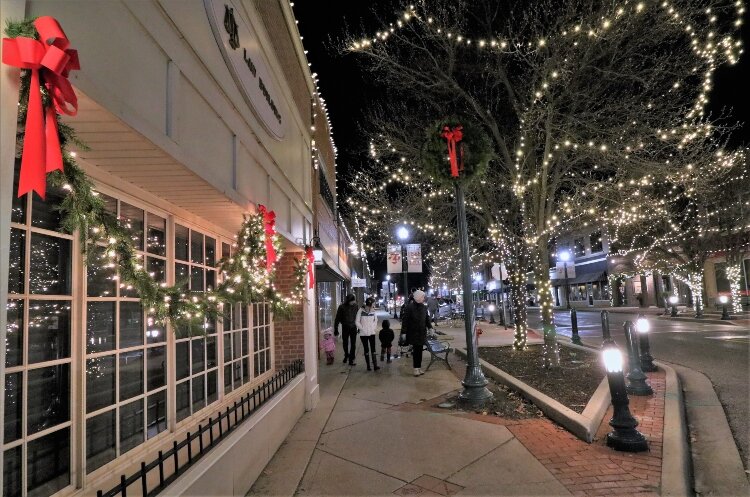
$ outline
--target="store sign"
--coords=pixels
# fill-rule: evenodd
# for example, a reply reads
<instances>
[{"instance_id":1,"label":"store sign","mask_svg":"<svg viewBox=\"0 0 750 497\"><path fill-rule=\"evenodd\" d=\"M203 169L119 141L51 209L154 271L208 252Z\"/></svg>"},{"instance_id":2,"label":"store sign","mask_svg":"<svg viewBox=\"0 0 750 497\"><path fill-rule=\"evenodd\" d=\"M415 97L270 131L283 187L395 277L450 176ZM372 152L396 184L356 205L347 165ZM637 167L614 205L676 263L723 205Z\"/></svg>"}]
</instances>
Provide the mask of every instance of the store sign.
<instances>
[{"instance_id":1,"label":"store sign","mask_svg":"<svg viewBox=\"0 0 750 497\"><path fill-rule=\"evenodd\" d=\"M560 280L564 280L566 277L566 272L565 263L557 262L555 268L554 279ZM571 279L576 277L575 264L567 263L567 279Z\"/></svg>"},{"instance_id":2,"label":"store sign","mask_svg":"<svg viewBox=\"0 0 750 497\"><path fill-rule=\"evenodd\" d=\"M351 284L352 288L366 288L366 279L353 277L351 281Z\"/></svg>"},{"instance_id":3,"label":"store sign","mask_svg":"<svg viewBox=\"0 0 750 497\"><path fill-rule=\"evenodd\" d=\"M244 98L254 111L270 134L277 139L284 138L284 121L278 106L280 93L260 47L260 40L254 29L243 20L238 10L230 0L203 0L212 30L227 65Z\"/></svg>"},{"instance_id":4,"label":"store sign","mask_svg":"<svg viewBox=\"0 0 750 497\"><path fill-rule=\"evenodd\" d=\"M399 273L403 270L402 265L402 260L401 245L388 245L387 250L387 273Z\"/></svg>"},{"instance_id":5,"label":"store sign","mask_svg":"<svg viewBox=\"0 0 750 497\"><path fill-rule=\"evenodd\" d=\"M408 272L421 273L423 270L422 265L422 261L421 244L407 244L406 246L407 258Z\"/></svg>"}]
</instances>

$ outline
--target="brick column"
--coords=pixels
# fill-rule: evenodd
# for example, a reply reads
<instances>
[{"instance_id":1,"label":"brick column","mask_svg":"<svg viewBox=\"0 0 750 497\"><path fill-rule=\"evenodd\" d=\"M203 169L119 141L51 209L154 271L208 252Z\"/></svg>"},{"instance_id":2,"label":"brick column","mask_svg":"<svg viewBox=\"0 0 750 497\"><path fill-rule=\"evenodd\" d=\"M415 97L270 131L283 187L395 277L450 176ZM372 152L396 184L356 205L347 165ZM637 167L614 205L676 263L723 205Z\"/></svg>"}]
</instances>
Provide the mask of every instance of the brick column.
<instances>
[{"instance_id":1,"label":"brick column","mask_svg":"<svg viewBox=\"0 0 750 497\"><path fill-rule=\"evenodd\" d=\"M304 359L304 341L305 343L303 308L301 304L292 307L290 317L274 317L274 326L275 364L277 369L284 368L297 359ZM296 284L294 273L295 259L303 257L303 252L299 251L293 252L289 251L277 262L276 277L276 288L283 294L289 294Z\"/></svg>"}]
</instances>

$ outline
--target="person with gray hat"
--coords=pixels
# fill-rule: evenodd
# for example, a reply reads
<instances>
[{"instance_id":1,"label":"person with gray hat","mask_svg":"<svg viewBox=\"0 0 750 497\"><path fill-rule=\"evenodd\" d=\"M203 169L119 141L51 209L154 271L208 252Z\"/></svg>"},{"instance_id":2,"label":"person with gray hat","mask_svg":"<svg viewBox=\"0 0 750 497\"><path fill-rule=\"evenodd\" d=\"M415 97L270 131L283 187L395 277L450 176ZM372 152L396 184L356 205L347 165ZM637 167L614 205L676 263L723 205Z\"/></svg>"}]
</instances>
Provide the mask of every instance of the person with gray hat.
<instances>
[{"instance_id":1,"label":"person with gray hat","mask_svg":"<svg viewBox=\"0 0 750 497\"><path fill-rule=\"evenodd\" d=\"M419 376L425 373L421 369L423 352L424 346L427 340L427 328L433 329L428 314L427 308L424 304L425 298L425 293L420 290L416 290L413 294L413 299L406 307L402 316L402 329L406 330L407 342L412 345L412 356L413 360L414 376Z\"/></svg>"}]
</instances>

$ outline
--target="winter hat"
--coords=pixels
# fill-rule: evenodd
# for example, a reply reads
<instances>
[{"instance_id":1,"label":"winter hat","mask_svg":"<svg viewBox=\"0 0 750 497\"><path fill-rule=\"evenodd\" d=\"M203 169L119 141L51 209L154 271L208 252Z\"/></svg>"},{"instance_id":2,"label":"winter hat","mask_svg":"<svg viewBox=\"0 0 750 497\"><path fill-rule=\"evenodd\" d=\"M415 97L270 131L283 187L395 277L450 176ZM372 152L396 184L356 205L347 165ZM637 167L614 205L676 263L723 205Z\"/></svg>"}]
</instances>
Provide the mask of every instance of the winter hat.
<instances>
[{"instance_id":1,"label":"winter hat","mask_svg":"<svg viewBox=\"0 0 750 497\"><path fill-rule=\"evenodd\" d=\"M416 290L413 294L413 297L416 303L423 303L425 299L425 294L424 292L420 290Z\"/></svg>"}]
</instances>

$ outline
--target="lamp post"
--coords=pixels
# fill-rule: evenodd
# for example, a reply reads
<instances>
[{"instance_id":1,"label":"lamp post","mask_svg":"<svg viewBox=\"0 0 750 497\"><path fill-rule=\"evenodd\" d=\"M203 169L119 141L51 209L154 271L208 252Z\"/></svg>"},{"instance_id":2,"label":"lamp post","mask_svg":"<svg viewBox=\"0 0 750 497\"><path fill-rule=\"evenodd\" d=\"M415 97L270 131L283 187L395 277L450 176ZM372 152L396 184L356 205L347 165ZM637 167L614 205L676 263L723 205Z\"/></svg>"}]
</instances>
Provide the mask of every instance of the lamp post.
<instances>
[{"instance_id":1,"label":"lamp post","mask_svg":"<svg viewBox=\"0 0 750 497\"><path fill-rule=\"evenodd\" d=\"M496 324L496 322L494 318L494 314L495 308L496 308L494 304L490 304L488 307L488 309L490 313L490 317L489 324Z\"/></svg>"},{"instance_id":2,"label":"lamp post","mask_svg":"<svg viewBox=\"0 0 750 497\"><path fill-rule=\"evenodd\" d=\"M604 348L613 343L615 343L611 337L610 328L609 324L608 311L602 309L601 314L602 331L603 341L602 348Z\"/></svg>"},{"instance_id":3,"label":"lamp post","mask_svg":"<svg viewBox=\"0 0 750 497\"><path fill-rule=\"evenodd\" d=\"M622 353L613 341L605 345L602 355L605 366L614 412L609 424L614 430L606 435L606 445L616 450L631 452L639 452L648 450L648 444L644 436L636 430L638 423L629 411L629 401L627 395L623 370L623 358Z\"/></svg>"},{"instance_id":4,"label":"lamp post","mask_svg":"<svg viewBox=\"0 0 750 497\"><path fill-rule=\"evenodd\" d=\"M679 300L678 296L674 295L673 295L669 297L669 301L671 305L671 310L670 317L677 317L677 304Z\"/></svg>"},{"instance_id":5,"label":"lamp post","mask_svg":"<svg viewBox=\"0 0 750 497\"><path fill-rule=\"evenodd\" d=\"M563 261L564 267L564 279L565 291L566 305L566 309L570 310L569 291L568 279L567 264L570 259L570 251L564 250L558 254L558 258Z\"/></svg>"},{"instance_id":6,"label":"lamp post","mask_svg":"<svg viewBox=\"0 0 750 497\"><path fill-rule=\"evenodd\" d=\"M571 340L573 344L582 345L581 340L579 334L577 319L577 313L575 309L570 309L571 329Z\"/></svg>"},{"instance_id":7,"label":"lamp post","mask_svg":"<svg viewBox=\"0 0 750 497\"><path fill-rule=\"evenodd\" d=\"M475 319L471 295L472 291L471 263L469 249L468 230L466 216L464 192L462 184L456 180L455 185L455 193L459 244L460 248L462 284L464 296L463 301L467 359L466 373L462 384L464 388L459 394L459 400L469 406L478 407L483 405L494 396L487 388L488 381L483 374L479 361L477 337L475 327Z\"/></svg>"},{"instance_id":8,"label":"lamp post","mask_svg":"<svg viewBox=\"0 0 750 497\"><path fill-rule=\"evenodd\" d=\"M386 308L386 312L389 312L388 305L390 303L391 297L391 292L390 281L391 277L388 273L385 277L386 282L387 286L387 293ZM394 303L394 307L395 309L395 305Z\"/></svg>"},{"instance_id":9,"label":"lamp post","mask_svg":"<svg viewBox=\"0 0 750 497\"><path fill-rule=\"evenodd\" d=\"M407 277L408 263L406 260L406 248L404 244L400 244L402 268L404 287L404 303L408 302L407 301L408 295L408 284ZM404 226L402 226L397 229L397 237L403 242L407 240L410 235L409 230Z\"/></svg>"},{"instance_id":10,"label":"lamp post","mask_svg":"<svg viewBox=\"0 0 750 497\"><path fill-rule=\"evenodd\" d=\"M719 296L719 300L722 305L722 313L721 320L730 320L731 318L728 312L727 304L728 302L728 297L725 295L721 295L723 296Z\"/></svg>"},{"instance_id":11,"label":"lamp post","mask_svg":"<svg viewBox=\"0 0 750 497\"><path fill-rule=\"evenodd\" d=\"M643 396L648 395L652 395L653 391L647 381L647 377L640 368L640 350L638 337L630 321L625 321L624 326L624 332L628 347L629 363L629 372L627 375L628 382L626 389L628 394Z\"/></svg>"},{"instance_id":12,"label":"lamp post","mask_svg":"<svg viewBox=\"0 0 750 497\"><path fill-rule=\"evenodd\" d=\"M638 315L636 322L636 330L639 337L640 345L640 360L641 370L645 372L654 372L658 370L653 363L653 358L650 352L650 341L649 339L650 323L644 315Z\"/></svg>"}]
</instances>

